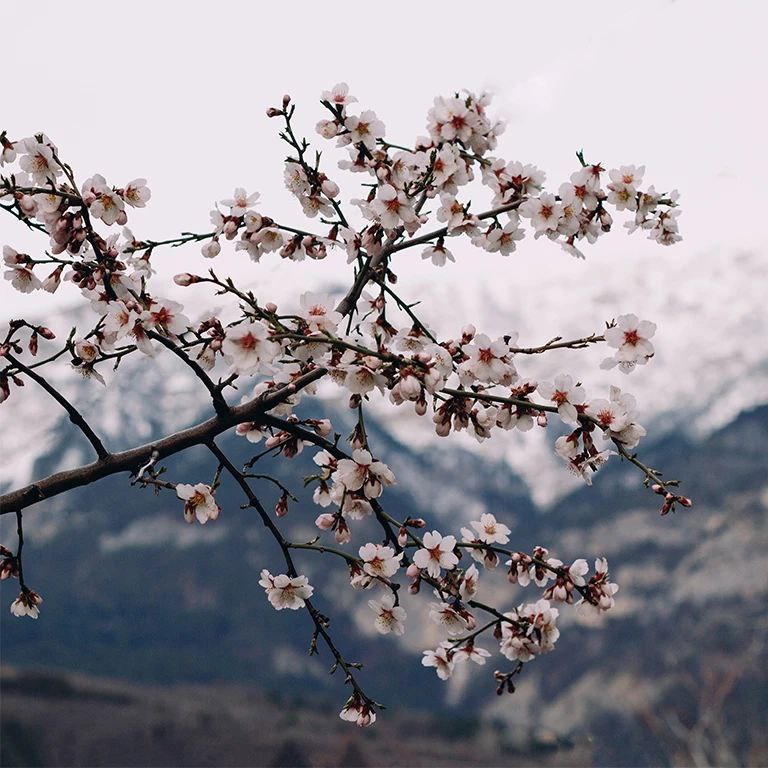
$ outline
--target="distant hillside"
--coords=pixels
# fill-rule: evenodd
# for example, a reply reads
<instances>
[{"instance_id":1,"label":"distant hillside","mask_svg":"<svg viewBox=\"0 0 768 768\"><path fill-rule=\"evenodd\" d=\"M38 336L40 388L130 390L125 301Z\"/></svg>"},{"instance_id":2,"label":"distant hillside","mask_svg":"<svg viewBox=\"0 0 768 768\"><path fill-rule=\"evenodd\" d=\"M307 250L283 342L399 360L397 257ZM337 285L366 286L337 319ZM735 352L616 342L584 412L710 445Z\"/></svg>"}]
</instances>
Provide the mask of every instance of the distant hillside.
<instances>
[{"instance_id":1,"label":"distant hillside","mask_svg":"<svg viewBox=\"0 0 768 768\"><path fill-rule=\"evenodd\" d=\"M399 485L387 491L384 501L396 515L419 514L453 529L487 508L513 524L513 545L522 549L548 543L563 560L584 554L608 556L621 589L615 614L596 626L579 627L574 611L565 611L558 651L527 666L514 697L495 698L491 672L503 659L447 686L419 664L420 649L432 645L436 638L419 633L417 620L400 643L373 634L365 600L345 586L345 570L306 552L300 565L318 588L318 606L333 615L332 628L350 657L366 661L361 678L377 699L391 706L380 718L407 707L477 716L511 730L545 728L569 740L588 733L598 765L657 765L691 752L683 735L698 728L741 763L765 752L765 611L767 560L768 461L759 446L768 426L768 407L744 414L701 444L674 436L646 445L645 459L684 479L698 506L669 518L658 517L653 496L638 487L637 474L613 459L592 488L576 491L547 514L537 510L506 465L490 463L447 444L440 451L416 452L396 443L374 420L373 439L398 473ZM330 697L336 708L344 700L341 682L325 674L330 662L306 657L310 628L304 615L273 612L257 583L260 567L277 566L276 552L251 513L241 510L237 490L225 482L219 495L223 510L219 521L204 528L186 526L174 496L128 488L125 477L115 477L29 512L27 566L30 581L47 598L39 622L3 620L0 628L4 664L53 667L149 683L248 683L280 695L297 691ZM302 497L286 519L296 540L313 538L315 509L295 480L310 469L311 450L293 462L277 461L269 467ZM206 478L212 470L205 451L192 451L167 463L171 477ZM509 606L525 598L524 590L510 588L500 574L480 581L487 597ZM58 465L72 444L62 430L37 470L46 472ZM239 462L248 456L246 442L229 435L222 441ZM271 485L258 488L268 503L275 501ZM2 583L2 600L11 602L8 582ZM339 430L346 414L335 416Z\"/></svg>"}]
</instances>

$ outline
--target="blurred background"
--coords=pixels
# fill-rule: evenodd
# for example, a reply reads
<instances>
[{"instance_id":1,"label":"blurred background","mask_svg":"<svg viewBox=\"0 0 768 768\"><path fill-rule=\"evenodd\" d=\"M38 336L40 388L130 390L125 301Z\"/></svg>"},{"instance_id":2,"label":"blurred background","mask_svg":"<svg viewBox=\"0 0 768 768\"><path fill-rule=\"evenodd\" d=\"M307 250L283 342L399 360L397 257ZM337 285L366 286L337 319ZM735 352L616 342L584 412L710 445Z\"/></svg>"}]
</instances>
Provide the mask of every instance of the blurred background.
<instances>
[{"instance_id":1,"label":"blurred background","mask_svg":"<svg viewBox=\"0 0 768 768\"><path fill-rule=\"evenodd\" d=\"M394 144L423 135L432 98L466 88L496 94L490 111L508 123L495 155L540 166L554 189L577 168L576 151L605 166L646 164L646 184L681 191L683 243L666 249L617 227L576 261L548 242L527 240L512 258L476 252L467 241L442 271L406 253L396 266L403 298L422 301L421 315L438 334L453 336L469 321L491 335L518 330L522 345L587 335L626 311L657 322L656 357L628 377L597 368L604 351L566 352L520 363L521 373L537 379L571 371L594 393L614 382L635 395L649 435L640 446L646 462L681 480L697 506L662 519L636 471L613 461L584 489L565 473L545 431L478 444L460 435L448 441L386 407L371 412L372 443L399 479L385 500L395 515L415 514L453 531L488 510L513 528L511 546L524 551L543 543L560 559L606 554L621 588L615 612L588 627L566 610L557 652L528 665L513 696L495 697L491 669L442 683L418 659L438 639L416 625L398 642L374 635L366 602L345 587L345 572L311 555L301 562L351 657L365 660L365 688L388 706L373 729L361 733L338 721L343 682L326 674L331 662L306 657L310 631L306 617L273 612L257 583L260 568L277 564L269 542L230 486L221 488L222 517L206 528L184 526L176 499L131 488L121 476L37 506L26 514L25 572L45 598L39 621L21 621L0 610L2 765L764 765L768 760L765 639L768 386L765 201L764 5L674 2L518 5L398 4L361 11L360 4L134 3L122 7L86 2L71 6L45 1L3 18L1 59L5 67L0 125L14 139L45 130L81 180L97 172L116 184L146 176L153 200L129 222L137 238L159 238L208 229L208 211L237 185L261 193L260 211L300 226L301 212L281 181L285 148L264 111L288 92L297 105L296 123L315 144L320 92L345 79L362 108L376 110ZM193 423L207 415L207 400L173 358L132 360L104 389L61 366L54 380L119 450ZM88 460L88 447L39 391L28 385L0 409L0 490ZM301 265L266 257L257 265L225 245L215 267L283 308L295 307L303 290L342 291L350 277L342 255ZM56 293L22 296L5 281L0 284L0 324L19 315L52 327L61 339L88 316L69 283ZM193 319L218 306L219 298L202 289L177 289L171 275L210 267L193 246L156 252L153 262L162 294L185 301ZM300 488L311 458L268 466L302 498L286 520L293 538L312 538L315 507ZM352 426L345 404L331 388L306 405L307 416L327 412L342 435ZM194 481L213 472L205 453L193 450L166 463L170 476ZM0 219L0 242L34 254L47 246L9 216ZM242 442L229 435L220 442L237 461L251 455ZM494 578L510 607L527 597ZM14 546L8 519L0 521L0 541ZM336 174L345 194L359 197L359 187ZM326 144L326 169L345 155ZM2 607L13 601L13 584L2 582Z\"/></svg>"}]
</instances>

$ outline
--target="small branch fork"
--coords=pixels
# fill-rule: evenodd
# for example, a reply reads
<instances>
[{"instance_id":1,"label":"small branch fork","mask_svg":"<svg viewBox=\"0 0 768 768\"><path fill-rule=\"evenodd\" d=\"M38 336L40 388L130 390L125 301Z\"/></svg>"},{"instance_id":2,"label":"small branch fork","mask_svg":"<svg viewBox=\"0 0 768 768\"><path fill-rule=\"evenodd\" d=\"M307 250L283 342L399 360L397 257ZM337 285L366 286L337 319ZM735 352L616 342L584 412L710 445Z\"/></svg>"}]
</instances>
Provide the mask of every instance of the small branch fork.
<instances>
[{"instance_id":1,"label":"small branch fork","mask_svg":"<svg viewBox=\"0 0 768 768\"><path fill-rule=\"evenodd\" d=\"M73 331L65 347L54 355L27 365L9 353L21 347L0 343L0 356L10 363L0 373L0 386L18 374L29 377L59 403L96 452L97 460L84 466L55 474L0 496L0 514L16 514L18 538L18 574L23 594L26 589L21 562L23 543L22 510L41 501L117 473L132 472L135 484L174 491L176 485L161 478L162 470L154 471L159 460L198 445L206 446L218 463L211 490L215 491L224 472L238 485L248 502L245 506L254 509L282 552L288 576L298 577L291 550L312 550L342 558L351 569L363 567L359 558L316 542L296 543L288 541L254 492L250 480L268 479L279 487L286 503L290 493L276 478L253 473L236 467L214 440L233 426L248 423L290 436L290 442L303 441L323 449L336 459L351 458L340 447L300 423L273 415L272 410L329 373L327 369L304 364L302 375L241 405L229 405L223 392L238 379L237 373L216 383L189 351L193 346L210 343L199 331L182 334L179 338L152 330L145 333L183 362L207 390L215 414L212 418L151 443L111 454L77 408L35 369L72 350ZM423 370L425 363L390 352L385 342L377 337L375 350L329 334L309 333L307 324L298 323L295 331L284 323L302 319L262 308L252 293L239 290L231 279L220 280L211 269L210 277L190 276L190 282L207 282L238 300L245 320L265 320L275 341L287 339L298 344L326 344L339 354L350 350L361 356L377 358L389 377L402 375L404 367ZM360 296L368 283L379 285L382 305L388 296L411 320L415 328L437 343L417 314L390 286L397 278L389 269L390 257L401 251L450 236L448 226L408 238L402 225L388 232L379 250L359 251L357 270L351 285L335 309L352 325ZM0 182L1 187L13 195L55 194L82 214L84 234L96 257L85 260L80 253L34 260L26 256L29 265L55 263L60 274L64 266L80 266L86 275L96 276L108 298L117 299L112 281L116 263L105 240L94 230L87 202L79 193L72 169L60 160L54 150L53 157L72 187L57 190L53 180L50 187L16 187L14 178ZM304 601L314 627L309 654L317 653L320 638L335 659L331 672L342 669L357 701L371 707L382 707L364 694L353 673L362 665L346 660L329 633L330 620L309 600ZM320 152L312 163L307 159L308 142L295 136L291 121L295 108L285 96L282 110L270 110L286 122L281 137L298 156L287 161L300 165L315 194L328 179L320 170ZM400 522L388 514L377 499L369 500L385 539L407 563L409 550L424 547L410 518ZM505 397L479 386L474 389L444 388L434 394L435 402L452 398L469 401L512 405L529 412L558 412L556 406L534 403L524 397ZM528 621L510 617L491 606L471 598L464 604L487 614L491 620L452 642L473 644L476 637L507 622L525 629ZM595 334L567 341L558 336L537 347L509 347L512 354L533 355L556 349L581 349L605 341L604 335ZM220 230L202 234L187 232L171 239L134 241L125 253L145 252L147 261L154 248L204 241L222 235ZM657 493L666 493L670 506L682 498L667 492L677 481L664 481L613 436L619 455L642 471ZM332 226L329 236L325 237L267 219L268 225L292 234L333 244L340 226L349 226L340 204L331 196L329 200L338 220L321 222ZM446 602L460 603L459 583L461 568L437 580L422 571L415 581L430 584ZM435 153L419 185L410 191L418 215L433 187ZM520 192L506 204L473 216L479 222L515 210L528 198ZM511 557L517 553L499 546L470 542L458 542L455 548ZM16 202L0 206L32 228L45 231L43 226L30 220ZM114 358L115 366L137 346L127 346L99 356L91 365ZM531 563L566 579L568 570L527 554ZM362 398L357 397L359 445L367 448ZM523 666L519 664L511 673L496 673L499 689L514 689L511 679ZM139 305L146 308L152 303L142 280L141 292L130 290ZM594 429L598 422L585 414L578 415L584 431ZM323 102L337 120L341 119L343 108ZM592 602L588 588L572 585L585 601ZM398 600L399 585L382 578ZM282 451L287 443L279 441L264 452ZM242 217L230 217L238 232L245 222ZM101 321L85 338L100 336ZM382 327L390 327L382 308L379 320ZM484 158L463 153L466 158L485 164ZM15 326L34 328L23 320ZM219 324L219 342L225 334ZM373 241L381 244L378 231Z\"/></svg>"},{"instance_id":2,"label":"small branch fork","mask_svg":"<svg viewBox=\"0 0 768 768\"><path fill-rule=\"evenodd\" d=\"M210 441L206 445L224 469L240 487L248 500L248 505L256 510L265 526L279 546L286 564L287 574L292 578L299 576L290 552L292 545L288 542L252 490L244 473L237 469L226 455L214 442ZM380 707L364 693L355 677L353 669L359 669L360 665L346 660L335 644L328 630L330 621L315 606L311 600L305 599L305 606L315 626L309 655L317 653L317 640L320 636L335 660L331 672L338 668L344 672L346 681L365 702Z\"/></svg>"}]
</instances>

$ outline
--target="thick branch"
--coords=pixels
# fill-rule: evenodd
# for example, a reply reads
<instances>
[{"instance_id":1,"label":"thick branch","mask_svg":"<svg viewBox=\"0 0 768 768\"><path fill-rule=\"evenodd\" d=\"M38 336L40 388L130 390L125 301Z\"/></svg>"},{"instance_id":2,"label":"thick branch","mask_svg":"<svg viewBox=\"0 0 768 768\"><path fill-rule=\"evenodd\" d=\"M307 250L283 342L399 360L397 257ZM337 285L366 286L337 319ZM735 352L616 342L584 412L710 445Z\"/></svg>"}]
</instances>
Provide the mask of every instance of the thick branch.
<instances>
[{"instance_id":1,"label":"thick branch","mask_svg":"<svg viewBox=\"0 0 768 768\"><path fill-rule=\"evenodd\" d=\"M44 378L9 354L6 354L6 358L20 371L33 380L61 405L67 412L70 420L83 434L95 450L100 460L106 460L110 455L99 438L79 411Z\"/></svg>"},{"instance_id":2,"label":"thick branch","mask_svg":"<svg viewBox=\"0 0 768 768\"><path fill-rule=\"evenodd\" d=\"M154 442L108 456L102 460L74 469L54 474L22 488L0 496L0 514L11 513L75 488L84 486L103 478L117 473L136 470L150 459L156 451L158 459L173 455L193 446L208 443L216 436L240 423L254 420L311 383L325 375L327 369L317 368L305 374L288 385L247 403L231 408L226 416L218 416Z\"/></svg>"}]
</instances>

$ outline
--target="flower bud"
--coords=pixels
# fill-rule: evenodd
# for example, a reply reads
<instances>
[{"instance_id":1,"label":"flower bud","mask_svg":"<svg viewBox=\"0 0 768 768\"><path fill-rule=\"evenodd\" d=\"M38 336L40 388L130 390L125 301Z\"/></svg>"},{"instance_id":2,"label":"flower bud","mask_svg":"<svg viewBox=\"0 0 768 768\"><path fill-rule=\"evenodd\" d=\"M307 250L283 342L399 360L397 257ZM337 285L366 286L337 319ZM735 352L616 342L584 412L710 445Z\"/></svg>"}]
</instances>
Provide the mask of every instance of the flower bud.
<instances>
[{"instance_id":1,"label":"flower bud","mask_svg":"<svg viewBox=\"0 0 768 768\"><path fill-rule=\"evenodd\" d=\"M208 243L202 246L201 251L202 255L206 258L213 258L219 254L221 250L220 242L215 238ZM228 224L232 223L234 227L234 225L232 222L228 222Z\"/></svg>"},{"instance_id":2,"label":"flower bud","mask_svg":"<svg viewBox=\"0 0 768 768\"><path fill-rule=\"evenodd\" d=\"M323 192L327 197L331 198L335 198L339 193L339 188L336 183L329 179L325 179L322 183L321 187Z\"/></svg>"},{"instance_id":3,"label":"flower bud","mask_svg":"<svg viewBox=\"0 0 768 768\"><path fill-rule=\"evenodd\" d=\"M335 521L335 515L328 513L323 513L317 517L315 521L315 525L322 530L330 530L333 528Z\"/></svg>"},{"instance_id":4,"label":"flower bud","mask_svg":"<svg viewBox=\"0 0 768 768\"><path fill-rule=\"evenodd\" d=\"M174 276L174 282L180 286L185 287L200 281L201 278L195 275L188 273L181 273Z\"/></svg>"},{"instance_id":5,"label":"flower bud","mask_svg":"<svg viewBox=\"0 0 768 768\"><path fill-rule=\"evenodd\" d=\"M339 126L335 121L327 120L321 120L316 125L316 132L324 138L329 139L333 138L338 134Z\"/></svg>"},{"instance_id":6,"label":"flower bud","mask_svg":"<svg viewBox=\"0 0 768 768\"><path fill-rule=\"evenodd\" d=\"M56 338L54 332L48 328L44 326L38 326L35 331L46 340L52 340Z\"/></svg>"},{"instance_id":7,"label":"flower bud","mask_svg":"<svg viewBox=\"0 0 768 768\"><path fill-rule=\"evenodd\" d=\"M283 114L282 110L274 107L270 107L266 109L266 114L268 118L278 117Z\"/></svg>"}]
</instances>

